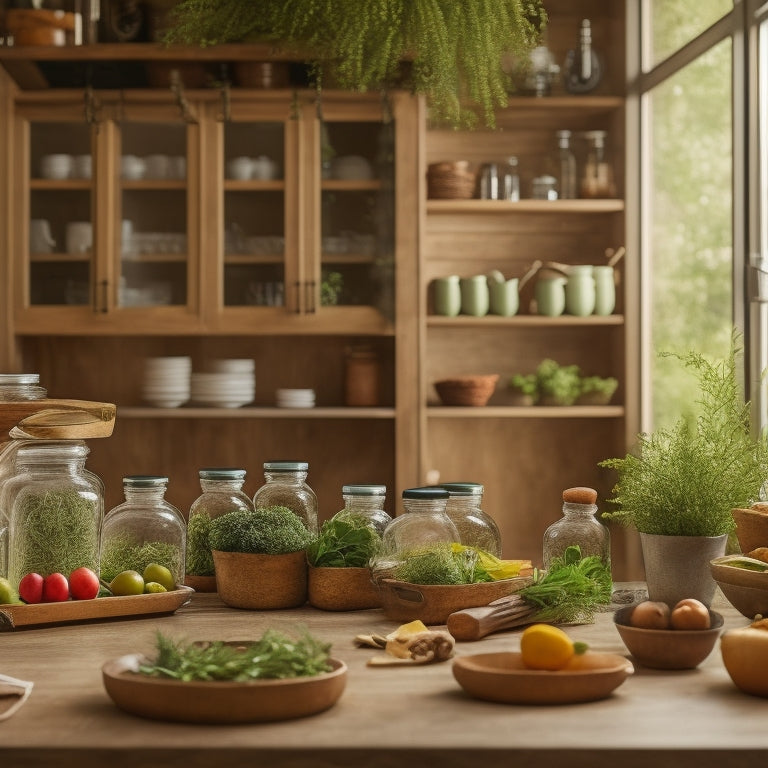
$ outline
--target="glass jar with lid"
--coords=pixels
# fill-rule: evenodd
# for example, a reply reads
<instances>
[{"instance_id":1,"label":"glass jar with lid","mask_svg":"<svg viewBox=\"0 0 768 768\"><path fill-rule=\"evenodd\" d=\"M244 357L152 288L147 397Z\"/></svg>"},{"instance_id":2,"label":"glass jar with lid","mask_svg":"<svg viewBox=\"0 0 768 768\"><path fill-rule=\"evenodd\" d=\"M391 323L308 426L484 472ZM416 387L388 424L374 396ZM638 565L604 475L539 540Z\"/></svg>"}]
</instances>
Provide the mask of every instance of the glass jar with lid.
<instances>
[{"instance_id":1,"label":"glass jar with lid","mask_svg":"<svg viewBox=\"0 0 768 768\"><path fill-rule=\"evenodd\" d=\"M386 494L386 486L382 485L358 484L360 485L343 485L342 494L345 504L344 508L333 517L342 517L346 515L355 515L367 519L370 524L381 536L392 518L384 509Z\"/></svg>"},{"instance_id":2,"label":"glass jar with lid","mask_svg":"<svg viewBox=\"0 0 768 768\"><path fill-rule=\"evenodd\" d=\"M548 527L544 533L543 544L543 568L548 568L553 559L562 557L569 546L578 545L582 557L597 556L610 569L610 531L595 518L597 493L594 489L585 487L574 487L563 491L562 518Z\"/></svg>"},{"instance_id":3,"label":"glass jar with lid","mask_svg":"<svg viewBox=\"0 0 768 768\"><path fill-rule=\"evenodd\" d=\"M583 133L588 145L586 159L583 166L580 185L580 197L585 198L613 198L616 194L612 167L607 157L607 132L603 130L596 130Z\"/></svg>"},{"instance_id":4,"label":"glass jar with lid","mask_svg":"<svg viewBox=\"0 0 768 768\"><path fill-rule=\"evenodd\" d=\"M165 567L170 571L176 584L181 583L184 578L186 545L186 524L179 510L165 499L168 482L167 476L137 475L123 478L125 501L113 508L105 517L102 536L101 561L102 580L110 581L122 571L134 570L140 573L152 562Z\"/></svg>"},{"instance_id":5,"label":"glass jar with lid","mask_svg":"<svg viewBox=\"0 0 768 768\"><path fill-rule=\"evenodd\" d=\"M187 520L186 577L214 577L215 573L213 558L208 541L208 533L211 520L233 511L254 509L252 499L242 490L247 470L235 468L205 468L198 471L202 493L191 505ZM208 590L203 589L199 579L195 579L194 588L198 591L213 591L216 583L209 585Z\"/></svg>"},{"instance_id":6,"label":"glass jar with lid","mask_svg":"<svg viewBox=\"0 0 768 768\"><path fill-rule=\"evenodd\" d=\"M87 567L99 573L99 549L103 518L103 485L84 466L89 450L83 441L25 441L16 452L14 473L3 485L2 503L8 518L8 578L15 587L27 573L35 572L43 576L58 572L67 576L78 567Z\"/></svg>"},{"instance_id":7,"label":"glass jar with lid","mask_svg":"<svg viewBox=\"0 0 768 768\"><path fill-rule=\"evenodd\" d=\"M39 374L0 374L0 402L31 401L45 399L48 391L43 387L39 385Z\"/></svg>"},{"instance_id":8,"label":"glass jar with lid","mask_svg":"<svg viewBox=\"0 0 768 768\"><path fill-rule=\"evenodd\" d=\"M446 513L457 528L460 542L467 546L471 546L489 553L497 557L501 557L502 549L500 532L496 523L493 518L482 510L482 500L485 487L481 484L470 482L453 482L441 484L450 493L446 506Z\"/></svg>"},{"instance_id":9,"label":"glass jar with lid","mask_svg":"<svg viewBox=\"0 0 768 768\"><path fill-rule=\"evenodd\" d=\"M260 508L274 506L283 506L292 510L304 523L310 533L316 535L318 531L318 504L316 495L306 481L309 469L308 463L300 461L271 461L263 463L265 484L258 489L253 498L254 508Z\"/></svg>"}]
</instances>

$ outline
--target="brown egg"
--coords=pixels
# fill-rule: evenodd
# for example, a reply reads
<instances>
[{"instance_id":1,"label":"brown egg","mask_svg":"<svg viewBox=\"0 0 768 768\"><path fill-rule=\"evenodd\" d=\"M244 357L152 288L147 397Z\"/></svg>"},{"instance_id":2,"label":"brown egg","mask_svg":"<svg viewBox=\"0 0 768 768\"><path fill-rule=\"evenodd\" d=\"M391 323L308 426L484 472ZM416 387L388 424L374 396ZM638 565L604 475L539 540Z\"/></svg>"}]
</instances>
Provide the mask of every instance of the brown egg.
<instances>
[{"instance_id":1,"label":"brown egg","mask_svg":"<svg viewBox=\"0 0 768 768\"><path fill-rule=\"evenodd\" d=\"M680 600L672 610L670 614L670 624L673 629L682 630L700 630L709 628L711 622L708 608L702 603L696 599L690 599Z\"/></svg>"},{"instance_id":2,"label":"brown egg","mask_svg":"<svg viewBox=\"0 0 768 768\"><path fill-rule=\"evenodd\" d=\"M649 629L669 629L670 609L666 603L654 601L644 601L636 605L630 616L630 624L635 627Z\"/></svg>"}]
</instances>

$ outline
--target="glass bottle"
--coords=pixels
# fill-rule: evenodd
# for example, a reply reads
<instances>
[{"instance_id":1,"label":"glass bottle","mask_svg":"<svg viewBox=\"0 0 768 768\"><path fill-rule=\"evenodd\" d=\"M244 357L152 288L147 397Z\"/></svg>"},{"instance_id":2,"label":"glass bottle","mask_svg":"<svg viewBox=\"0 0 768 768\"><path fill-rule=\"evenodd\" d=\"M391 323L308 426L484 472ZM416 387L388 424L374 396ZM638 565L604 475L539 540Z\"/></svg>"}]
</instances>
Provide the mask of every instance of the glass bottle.
<instances>
[{"instance_id":1,"label":"glass bottle","mask_svg":"<svg viewBox=\"0 0 768 768\"><path fill-rule=\"evenodd\" d=\"M125 501L112 509L105 517L102 536L101 559L102 580L110 581L119 573L125 570L134 570L140 573L151 563L156 563L169 569L176 583L182 583L184 578L186 547L186 524L179 510L165 499L168 482L167 476L124 476L123 481Z\"/></svg>"},{"instance_id":2,"label":"glass bottle","mask_svg":"<svg viewBox=\"0 0 768 768\"><path fill-rule=\"evenodd\" d=\"M93 474L85 471L84 466L89 450L83 441L27 441L17 449L14 474L3 485L3 505L8 511L8 578L15 587L26 573L35 572L43 576L56 572L67 575L77 568L85 566L99 574L99 549L103 518L103 487Z\"/></svg>"},{"instance_id":3,"label":"glass bottle","mask_svg":"<svg viewBox=\"0 0 768 768\"><path fill-rule=\"evenodd\" d=\"M500 198L499 189L499 171L497 163L489 163L484 165L481 172L480 191L480 195L481 199L497 200Z\"/></svg>"},{"instance_id":4,"label":"glass bottle","mask_svg":"<svg viewBox=\"0 0 768 768\"><path fill-rule=\"evenodd\" d=\"M318 504L316 494L306 482L309 468L308 462L282 461L273 461L263 463L265 484L257 490L253 498L254 507L286 506L301 518L310 533L316 535L318 531Z\"/></svg>"},{"instance_id":5,"label":"glass bottle","mask_svg":"<svg viewBox=\"0 0 768 768\"><path fill-rule=\"evenodd\" d=\"M548 568L553 559L562 557L569 546L579 545L582 557L597 556L610 568L610 534L608 529L595 518L597 493L594 489L585 487L575 487L564 490L562 494L563 504L562 509L563 517L545 530L543 541L543 568Z\"/></svg>"},{"instance_id":6,"label":"glass bottle","mask_svg":"<svg viewBox=\"0 0 768 768\"><path fill-rule=\"evenodd\" d=\"M567 280L565 286L565 310L567 314L577 316L587 316L593 314L595 307L595 280L593 274L593 267L589 265L574 265L569 268Z\"/></svg>"},{"instance_id":7,"label":"glass bottle","mask_svg":"<svg viewBox=\"0 0 768 768\"><path fill-rule=\"evenodd\" d=\"M558 156L559 176L558 195L559 199L573 199L577 198L577 169L576 160L571 147L571 138L572 134L570 130L561 130L556 133L558 145Z\"/></svg>"},{"instance_id":8,"label":"glass bottle","mask_svg":"<svg viewBox=\"0 0 768 768\"><path fill-rule=\"evenodd\" d=\"M39 374L0 374L0 402L28 401L44 399L47 394L47 390L39 385Z\"/></svg>"},{"instance_id":9,"label":"glass bottle","mask_svg":"<svg viewBox=\"0 0 768 768\"><path fill-rule=\"evenodd\" d=\"M382 536L392 517L383 509L386 496L386 485L363 485L343 485L342 494L345 504L344 508L334 517L342 517L346 514L358 515L367 519L372 527Z\"/></svg>"},{"instance_id":10,"label":"glass bottle","mask_svg":"<svg viewBox=\"0 0 768 768\"><path fill-rule=\"evenodd\" d=\"M502 550L501 535L497 525L493 518L482 510L482 500L485 487L481 484L468 482L454 482L441 484L449 493L446 509L446 513L456 527L462 544L480 549L497 557L501 557Z\"/></svg>"},{"instance_id":11,"label":"glass bottle","mask_svg":"<svg viewBox=\"0 0 768 768\"><path fill-rule=\"evenodd\" d=\"M557 183L557 179L550 175L543 175L534 178L532 181L532 198L542 200L555 200L558 198Z\"/></svg>"},{"instance_id":12,"label":"glass bottle","mask_svg":"<svg viewBox=\"0 0 768 768\"><path fill-rule=\"evenodd\" d=\"M606 152L606 144L607 132L603 130L587 131L584 136L588 143L587 154L582 173L580 185L580 197L585 198L610 198L615 197L615 188L612 168L607 159Z\"/></svg>"},{"instance_id":13,"label":"glass bottle","mask_svg":"<svg viewBox=\"0 0 768 768\"><path fill-rule=\"evenodd\" d=\"M579 35L578 47L567 52L563 69L563 81L565 90L573 94L587 93L595 89L602 79L602 66L600 60L592 45L591 24L590 19L583 19L581 24Z\"/></svg>"},{"instance_id":14,"label":"glass bottle","mask_svg":"<svg viewBox=\"0 0 768 768\"><path fill-rule=\"evenodd\" d=\"M245 469L229 468L206 468L198 471L202 493L192 504L188 513L187 526L186 573L195 576L213 576L215 572L212 553L208 541L208 530L211 520L232 511L254 509L252 500L242 489L246 474Z\"/></svg>"},{"instance_id":15,"label":"glass bottle","mask_svg":"<svg viewBox=\"0 0 768 768\"><path fill-rule=\"evenodd\" d=\"M518 169L518 158L515 156L509 156L506 161L502 178L503 186L503 199L510 201L520 201L520 181Z\"/></svg>"}]
</instances>

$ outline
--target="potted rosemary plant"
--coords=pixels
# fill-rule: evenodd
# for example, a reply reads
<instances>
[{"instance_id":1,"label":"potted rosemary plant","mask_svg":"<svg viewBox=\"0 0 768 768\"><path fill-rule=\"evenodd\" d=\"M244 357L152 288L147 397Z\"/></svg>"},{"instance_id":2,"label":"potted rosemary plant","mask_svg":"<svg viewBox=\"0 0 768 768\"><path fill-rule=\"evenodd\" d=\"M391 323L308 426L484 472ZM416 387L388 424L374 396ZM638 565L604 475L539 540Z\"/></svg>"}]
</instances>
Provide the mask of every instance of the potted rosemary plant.
<instances>
[{"instance_id":1,"label":"potted rosemary plant","mask_svg":"<svg viewBox=\"0 0 768 768\"><path fill-rule=\"evenodd\" d=\"M501 66L505 58L528 60L530 52L538 45L547 18L541 0L474 0L468 3L449 0L341 0L319 3L294 0L183 0L172 11L166 42L208 45L231 42L261 42L311 62L317 88L328 82L347 90L362 92L398 87L427 95L434 119L464 126L475 123L479 112L488 125L494 126L494 107L505 106L514 83Z\"/></svg>"},{"instance_id":2,"label":"potted rosemary plant","mask_svg":"<svg viewBox=\"0 0 768 768\"><path fill-rule=\"evenodd\" d=\"M270 609L295 607L305 604L307 596L307 576L306 549L313 539L302 520L287 507L271 506L254 510L244 509L231 512L211 521L208 540L212 549L219 595L226 604L233 607L255 609Z\"/></svg>"},{"instance_id":3,"label":"potted rosemary plant","mask_svg":"<svg viewBox=\"0 0 768 768\"><path fill-rule=\"evenodd\" d=\"M750 432L749 405L744 403L738 384L736 361L739 348L734 334L728 358L715 364L693 351L684 356L668 354L679 359L698 376L700 414L692 421L681 416L674 426L639 435L636 452L625 457L605 460L599 465L616 470L619 476L610 501L618 510L602 516L639 531L650 599L673 603L680 599L694 597L707 604L711 602L716 586L710 575L709 560L724 553L729 535L735 528L732 509L748 506L757 499L768 475L768 446L763 438L753 438Z\"/></svg>"},{"instance_id":4,"label":"potted rosemary plant","mask_svg":"<svg viewBox=\"0 0 768 768\"><path fill-rule=\"evenodd\" d=\"M378 589L373 581L369 563L379 550L381 542L381 536L365 517L344 510L332 518L324 522L316 539L311 542L307 549L308 573L308 600L312 606L326 610L354 610L379 607L381 603Z\"/></svg>"},{"instance_id":5,"label":"potted rosemary plant","mask_svg":"<svg viewBox=\"0 0 768 768\"><path fill-rule=\"evenodd\" d=\"M581 378L580 385L580 391L575 404L582 405L605 405L609 403L618 386L617 378L611 377L587 376Z\"/></svg>"},{"instance_id":6,"label":"potted rosemary plant","mask_svg":"<svg viewBox=\"0 0 768 768\"><path fill-rule=\"evenodd\" d=\"M581 391L581 379L579 366L573 365L562 366L552 359L543 359L536 369L537 386L539 393L539 404L547 406L569 406L575 402Z\"/></svg>"}]
</instances>

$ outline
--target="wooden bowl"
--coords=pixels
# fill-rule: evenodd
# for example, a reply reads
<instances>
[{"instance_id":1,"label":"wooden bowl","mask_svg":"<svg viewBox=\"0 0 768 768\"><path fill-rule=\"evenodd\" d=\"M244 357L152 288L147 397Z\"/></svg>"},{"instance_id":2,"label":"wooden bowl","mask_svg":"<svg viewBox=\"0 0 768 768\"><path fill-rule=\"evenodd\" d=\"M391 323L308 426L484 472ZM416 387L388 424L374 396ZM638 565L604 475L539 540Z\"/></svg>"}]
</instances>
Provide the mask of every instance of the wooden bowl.
<instances>
[{"instance_id":1,"label":"wooden bowl","mask_svg":"<svg viewBox=\"0 0 768 768\"><path fill-rule=\"evenodd\" d=\"M760 547L768 546L768 512L757 509L734 508L731 513L736 524L736 533L742 553L747 553Z\"/></svg>"},{"instance_id":2,"label":"wooden bowl","mask_svg":"<svg viewBox=\"0 0 768 768\"><path fill-rule=\"evenodd\" d=\"M441 380L434 383L434 387L442 403L447 406L485 406L492 395L499 379L499 374L464 376Z\"/></svg>"},{"instance_id":3,"label":"wooden bowl","mask_svg":"<svg viewBox=\"0 0 768 768\"><path fill-rule=\"evenodd\" d=\"M450 614L465 608L484 606L497 599L514 593L531 583L531 577L516 577L508 579L465 585L421 585L389 579L381 579L381 603L387 618L404 623L419 619L427 625L445 624Z\"/></svg>"},{"instance_id":4,"label":"wooden bowl","mask_svg":"<svg viewBox=\"0 0 768 768\"><path fill-rule=\"evenodd\" d=\"M107 662L102 668L103 683L109 696L119 708L129 713L156 720L195 723L226 724L279 721L302 717L321 712L333 706L343 693L347 677L347 668L343 661L331 659L332 671L314 676L285 679L256 680L248 682L184 682L167 678L158 678L139 674L135 671L145 658L138 654L132 654Z\"/></svg>"},{"instance_id":5,"label":"wooden bowl","mask_svg":"<svg viewBox=\"0 0 768 768\"><path fill-rule=\"evenodd\" d=\"M584 654L585 667L553 671L528 669L523 665L520 652L499 652L456 657L453 666L453 673L456 680L467 693L476 698L496 702L518 704L565 704L592 701L606 698L634 672L634 666L625 658L617 654L599 653Z\"/></svg>"},{"instance_id":6,"label":"wooden bowl","mask_svg":"<svg viewBox=\"0 0 768 768\"><path fill-rule=\"evenodd\" d=\"M710 610L710 628L701 630L650 629L634 627L629 624L629 618L636 605L630 605L619 609L614 615L614 623L623 642L632 655L641 665L656 669L679 670L696 668L711 652L722 630L724 621L722 615Z\"/></svg>"},{"instance_id":7,"label":"wooden bowl","mask_svg":"<svg viewBox=\"0 0 768 768\"><path fill-rule=\"evenodd\" d=\"M714 579L728 601L745 617L752 619L758 614L768 616L768 572L752 571L730 565L732 561L745 559L744 555L728 555L710 560L710 569ZM758 565L767 565L759 561L754 561Z\"/></svg>"}]
</instances>

